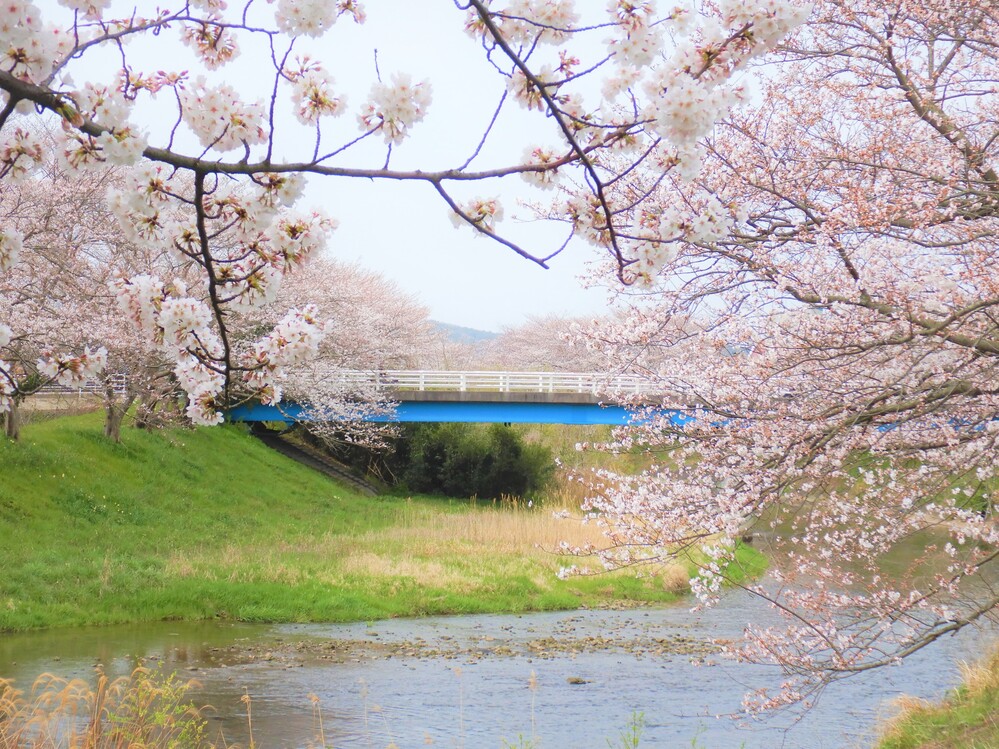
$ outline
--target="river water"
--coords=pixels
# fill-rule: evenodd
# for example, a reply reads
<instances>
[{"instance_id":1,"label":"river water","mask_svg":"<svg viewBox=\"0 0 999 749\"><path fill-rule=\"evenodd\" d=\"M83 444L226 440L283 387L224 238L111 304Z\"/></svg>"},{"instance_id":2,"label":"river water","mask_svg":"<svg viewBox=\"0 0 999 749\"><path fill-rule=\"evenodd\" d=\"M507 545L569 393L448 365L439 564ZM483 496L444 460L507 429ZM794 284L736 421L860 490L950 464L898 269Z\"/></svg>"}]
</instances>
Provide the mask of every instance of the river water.
<instances>
[{"instance_id":1,"label":"river water","mask_svg":"<svg viewBox=\"0 0 999 749\"><path fill-rule=\"evenodd\" d=\"M957 661L975 659L987 637L973 631L945 640L893 668L876 671L831 686L808 713L779 715L765 722L732 721L745 691L778 682L779 674L769 668L727 662L711 652L711 639L737 637L746 621L768 621L770 611L745 593L730 593L712 610L692 614L687 604L651 609L426 618L345 625L253 625L233 623L173 623L0 635L0 675L15 678L23 688L42 672L91 678L98 663L111 675L125 675L140 663L201 682L191 696L196 703L212 705L210 730L246 747L248 740L245 693L251 696L253 736L259 749L315 746L317 733L310 694L319 698L328 745L343 749L423 746L499 749L533 738L538 747L582 749L618 747L634 713L644 714L641 748L698 747L702 749L838 749L870 746L877 717L891 713L890 700L901 694L935 698L957 683Z\"/></svg>"}]
</instances>

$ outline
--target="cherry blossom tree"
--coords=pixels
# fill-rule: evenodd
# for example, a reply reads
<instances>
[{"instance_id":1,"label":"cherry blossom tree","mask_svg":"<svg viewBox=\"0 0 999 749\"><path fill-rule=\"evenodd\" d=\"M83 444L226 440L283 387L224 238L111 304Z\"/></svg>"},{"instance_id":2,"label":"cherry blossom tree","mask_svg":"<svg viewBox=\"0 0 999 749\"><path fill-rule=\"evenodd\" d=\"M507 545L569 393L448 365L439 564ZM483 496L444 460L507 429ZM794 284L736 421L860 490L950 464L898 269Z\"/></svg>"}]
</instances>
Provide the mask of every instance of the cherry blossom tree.
<instances>
[{"instance_id":1,"label":"cherry blossom tree","mask_svg":"<svg viewBox=\"0 0 999 749\"><path fill-rule=\"evenodd\" d=\"M439 328L434 331L422 347L419 367L423 369L443 371L470 371L488 367L490 359L484 352L486 344L481 341L469 340L459 333L454 333L443 328Z\"/></svg>"},{"instance_id":2,"label":"cherry blossom tree","mask_svg":"<svg viewBox=\"0 0 999 749\"><path fill-rule=\"evenodd\" d=\"M107 237L118 232L99 191L71 188L66 172L51 162L35 178L7 186L0 196L0 211L5 225L22 233L27 259L0 278L0 311L9 325L0 335L9 362L0 373L9 402L5 420L6 436L16 438L19 432L18 406L24 399L50 383L72 384L96 376L107 360L106 340L93 324L106 307L109 295L105 283L95 282L95 272L103 275L98 256ZM80 356L50 353L50 347L80 352Z\"/></svg>"},{"instance_id":3,"label":"cherry blossom tree","mask_svg":"<svg viewBox=\"0 0 999 749\"><path fill-rule=\"evenodd\" d=\"M594 352L579 340L579 332L587 327L591 321L584 319L574 319L553 315L534 317L521 325L504 329L498 337L487 342L483 347L483 360L500 369L581 372L602 371L606 366L606 361L602 354Z\"/></svg>"},{"instance_id":4,"label":"cherry blossom tree","mask_svg":"<svg viewBox=\"0 0 999 749\"><path fill-rule=\"evenodd\" d=\"M429 311L418 299L378 273L325 256L316 259L305 273L290 275L278 296L278 308L286 302L297 305L308 303L317 305L323 315L325 336L319 351L324 364L329 369L379 370L419 368L437 331L429 318Z\"/></svg>"},{"instance_id":5,"label":"cherry blossom tree","mask_svg":"<svg viewBox=\"0 0 999 749\"><path fill-rule=\"evenodd\" d=\"M126 241L106 201L107 191L117 179L114 167L76 175L54 160L47 161L28 178L7 185L0 197L0 212L6 224L22 230L26 252L22 263L0 278L0 311L17 332L5 347L11 364L8 379L12 387L11 407L5 417L7 436L16 438L18 431L18 405L49 383L80 384L89 379L91 385L101 382L100 369L108 365L103 398L107 415L106 434L117 441L123 414L137 397L150 393L153 381L162 378L164 361L117 309L112 288L114 279L155 268L183 276L183 269L174 267L164 255ZM50 349L81 353L78 369L62 373L52 365L56 362L73 363L74 355L48 353ZM52 141L52 132L40 131L40 139Z\"/></svg>"},{"instance_id":6,"label":"cherry blossom tree","mask_svg":"<svg viewBox=\"0 0 999 749\"><path fill-rule=\"evenodd\" d=\"M604 333L600 344L626 367L641 350L672 351L659 369L644 369L666 406L684 408L697 420L682 427L659 416L621 436L622 446L644 445L665 458L639 477L605 476L614 488L595 494L590 505L618 544L604 556L608 566L653 563L695 547L704 562L693 589L707 604L718 596L736 541L748 534L777 532L768 581L747 587L787 617L786 628L749 628L737 656L779 663L790 677L779 692L753 694L752 706L768 708L811 697L829 681L895 661L947 635L999 614L995 572L999 535L995 503L999 401L996 380L999 345L999 179L995 170L999 140L999 19L991 2L874 3L855 0L818 0L811 19L781 48L782 62L768 69L761 95L695 143L703 163L665 171L646 163L617 180L608 195L619 240L626 236L632 253L615 269L634 285L627 323ZM590 238L603 246L612 241L610 227Z\"/></svg>"},{"instance_id":7,"label":"cherry blossom tree","mask_svg":"<svg viewBox=\"0 0 999 749\"><path fill-rule=\"evenodd\" d=\"M252 309L234 318L233 333L251 338L253 331L273 327L280 308L314 306L324 335L316 357L288 368L279 384L288 400L305 408L307 418L301 424L310 434L331 445L343 442L374 448L385 447L385 438L394 433L391 424L365 421L368 417L388 414L392 408L390 384L377 376L384 370L418 367L434 344L437 333L428 316L428 310L410 295L377 273L327 257L314 258L306 272L293 272L284 279L274 306Z\"/></svg>"},{"instance_id":8,"label":"cherry blossom tree","mask_svg":"<svg viewBox=\"0 0 999 749\"><path fill-rule=\"evenodd\" d=\"M111 0L60 0L59 7L11 0L0 23L0 178L11 180L29 173L42 157L40 143L17 125L13 113L58 119L64 136L57 153L72 169L87 170L109 164L131 167L124 186L112 201L128 239L175 253L179 261L201 268L196 286L146 273L122 279L115 290L128 315L175 365L173 372L188 396L188 415L198 423L218 423L226 407L249 395L273 403L283 371L316 353L321 335L314 308L294 309L253 342L231 340L229 315L274 299L281 277L324 246L336 222L318 212L295 209L306 176L421 183L436 193L461 224L544 266L565 244L534 252L503 232L503 206L495 197L470 192L500 178L521 175L527 191L557 188L556 218L572 222L568 236L599 236L617 263L626 265L630 241L606 220L617 212L608 194L631 168L656 161L689 170L698 156L693 145L740 96L731 76L804 19L805 12L781 0L726 0L699 13L683 5L658 12L653 2L616 1L586 16L569 0L514 0L507 5L480 0L455 3L455 26L478 40L495 73L497 107L470 154L455 154L444 169L395 168L391 160L408 145L432 110L432 83L401 71L377 71L364 102L351 106L334 76L359 76L358 69L330 70L319 58L320 40L348 33L340 19L364 23L365 11L357 0L248 0L230 7L224 0L195 0L111 11ZM500 129L495 124L511 103L535 114L537 125L514 157L482 165ZM170 47L176 69L142 70L133 40L153 46L171 38L191 51L191 64ZM0 228L0 272L8 272L24 245L22 232L5 225ZM246 62L256 90L240 90L225 73ZM80 368L79 357L55 365L60 373ZM1 349L14 333L5 321Z\"/></svg>"},{"instance_id":9,"label":"cherry blossom tree","mask_svg":"<svg viewBox=\"0 0 999 749\"><path fill-rule=\"evenodd\" d=\"M483 344L480 358L490 366L520 370L587 372L595 373L626 368L633 373L660 372L676 354L670 346L660 345L663 329L692 333L697 330L696 322L684 317L660 318L648 314L645 305L626 304L626 295L621 295L617 304L604 315L572 318L553 315L529 318L523 325L504 329L498 337ZM626 334L640 344L625 347L621 337L622 330L630 331ZM608 348L614 354L608 357Z\"/></svg>"}]
</instances>

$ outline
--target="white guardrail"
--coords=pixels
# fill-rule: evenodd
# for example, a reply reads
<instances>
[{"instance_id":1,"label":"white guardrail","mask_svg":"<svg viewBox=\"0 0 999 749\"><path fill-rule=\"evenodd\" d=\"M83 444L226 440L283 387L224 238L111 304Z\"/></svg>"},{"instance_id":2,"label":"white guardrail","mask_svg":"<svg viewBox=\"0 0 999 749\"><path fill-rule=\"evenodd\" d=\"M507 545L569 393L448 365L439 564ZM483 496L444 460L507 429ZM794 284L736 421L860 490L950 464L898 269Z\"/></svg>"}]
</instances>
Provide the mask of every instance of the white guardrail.
<instances>
[{"instance_id":1,"label":"white guardrail","mask_svg":"<svg viewBox=\"0 0 999 749\"><path fill-rule=\"evenodd\" d=\"M330 378L340 382L396 391L505 392L569 393L598 394L607 392L640 393L650 390L649 383L635 376L611 376L601 373L466 371L400 370L367 371L340 370L330 373Z\"/></svg>"},{"instance_id":2,"label":"white guardrail","mask_svg":"<svg viewBox=\"0 0 999 749\"><path fill-rule=\"evenodd\" d=\"M50 383L43 386L36 392L40 394L63 395L104 395L107 386L105 382L89 381L73 386L65 386L54 383ZM110 384L116 395L125 395L127 388L127 375L118 373L109 375Z\"/></svg>"},{"instance_id":3,"label":"white guardrail","mask_svg":"<svg viewBox=\"0 0 999 749\"><path fill-rule=\"evenodd\" d=\"M649 382L635 376L611 376L601 373L469 371L401 370L362 371L358 370L334 370L329 373L329 379L345 384L391 391L507 392L602 394L600 393L643 393L653 390ZM104 394L105 383L91 381L71 387L54 384L45 385L37 392L51 394ZM126 391L126 374L115 374L110 377L113 390L119 395Z\"/></svg>"}]
</instances>

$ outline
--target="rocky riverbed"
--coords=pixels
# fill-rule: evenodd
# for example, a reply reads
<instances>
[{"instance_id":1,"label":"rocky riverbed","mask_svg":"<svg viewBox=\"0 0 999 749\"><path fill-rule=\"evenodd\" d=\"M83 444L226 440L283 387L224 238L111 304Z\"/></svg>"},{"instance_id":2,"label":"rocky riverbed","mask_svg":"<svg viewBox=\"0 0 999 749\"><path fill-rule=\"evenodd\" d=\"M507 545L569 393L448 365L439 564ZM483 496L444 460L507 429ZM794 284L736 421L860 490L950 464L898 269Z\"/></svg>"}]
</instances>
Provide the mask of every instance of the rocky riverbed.
<instances>
[{"instance_id":1,"label":"rocky riverbed","mask_svg":"<svg viewBox=\"0 0 999 749\"><path fill-rule=\"evenodd\" d=\"M547 633L539 633L533 625L520 632L514 625L506 625L497 631L465 634L461 636L442 633L432 637L383 637L377 628L368 628L360 637L322 637L312 636L301 638L274 636L234 642L224 646L208 646L204 652L206 663L186 668L191 672L207 668L265 663L273 667L298 668L315 665L319 662L343 664L383 659L409 659L473 664L489 658L514 658L545 661L597 653L618 653L635 657L704 659L721 651L719 644L708 638L682 632L663 633L657 625L634 618L615 620L596 634L570 617L556 625ZM155 663L158 655L146 659Z\"/></svg>"}]
</instances>

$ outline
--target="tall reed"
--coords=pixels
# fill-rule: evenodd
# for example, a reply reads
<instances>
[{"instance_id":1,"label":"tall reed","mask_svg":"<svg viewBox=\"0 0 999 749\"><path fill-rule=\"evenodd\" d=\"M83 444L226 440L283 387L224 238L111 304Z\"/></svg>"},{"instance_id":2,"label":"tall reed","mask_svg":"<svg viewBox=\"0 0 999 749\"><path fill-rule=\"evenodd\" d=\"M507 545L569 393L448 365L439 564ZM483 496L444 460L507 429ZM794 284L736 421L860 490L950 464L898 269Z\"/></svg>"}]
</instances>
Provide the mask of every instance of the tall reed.
<instances>
[{"instance_id":1,"label":"tall reed","mask_svg":"<svg viewBox=\"0 0 999 749\"><path fill-rule=\"evenodd\" d=\"M17 689L11 680L0 679L0 749L136 749L147 747L162 749L209 749L212 745L205 736L206 724L200 713L185 697L194 684L138 667L130 676L112 680L100 671L95 684L79 679L65 679L46 673L37 678L29 693Z\"/></svg>"}]
</instances>

